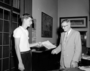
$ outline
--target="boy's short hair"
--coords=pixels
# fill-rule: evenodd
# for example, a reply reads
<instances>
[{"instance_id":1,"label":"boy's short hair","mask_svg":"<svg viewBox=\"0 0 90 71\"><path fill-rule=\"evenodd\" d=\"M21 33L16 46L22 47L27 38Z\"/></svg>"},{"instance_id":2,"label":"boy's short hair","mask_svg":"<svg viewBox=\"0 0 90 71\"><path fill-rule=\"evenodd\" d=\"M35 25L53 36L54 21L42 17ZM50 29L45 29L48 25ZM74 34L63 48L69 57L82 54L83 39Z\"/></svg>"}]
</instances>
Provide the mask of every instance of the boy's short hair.
<instances>
[{"instance_id":1,"label":"boy's short hair","mask_svg":"<svg viewBox=\"0 0 90 71\"><path fill-rule=\"evenodd\" d=\"M31 18L33 21L33 18L30 14L26 13L24 13L22 17L21 15L21 20L23 21L25 19Z\"/></svg>"}]
</instances>

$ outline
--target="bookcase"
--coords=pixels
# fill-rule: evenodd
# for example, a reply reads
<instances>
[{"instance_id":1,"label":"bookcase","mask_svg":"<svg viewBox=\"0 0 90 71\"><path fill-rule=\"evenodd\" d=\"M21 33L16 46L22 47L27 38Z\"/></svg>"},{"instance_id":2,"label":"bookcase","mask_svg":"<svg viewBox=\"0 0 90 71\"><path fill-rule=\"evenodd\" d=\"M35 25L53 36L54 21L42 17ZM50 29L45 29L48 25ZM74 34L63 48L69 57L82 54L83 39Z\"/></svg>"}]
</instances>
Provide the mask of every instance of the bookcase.
<instances>
[{"instance_id":1,"label":"bookcase","mask_svg":"<svg viewBox=\"0 0 90 71\"><path fill-rule=\"evenodd\" d=\"M0 71L14 71L15 67L14 58L14 53L13 55L14 51L11 50L14 48L12 44L12 38L13 30L18 26L19 22L18 20L20 16L20 10L17 8L13 7L12 2L14 0L0 0Z\"/></svg>"}]
</instances>

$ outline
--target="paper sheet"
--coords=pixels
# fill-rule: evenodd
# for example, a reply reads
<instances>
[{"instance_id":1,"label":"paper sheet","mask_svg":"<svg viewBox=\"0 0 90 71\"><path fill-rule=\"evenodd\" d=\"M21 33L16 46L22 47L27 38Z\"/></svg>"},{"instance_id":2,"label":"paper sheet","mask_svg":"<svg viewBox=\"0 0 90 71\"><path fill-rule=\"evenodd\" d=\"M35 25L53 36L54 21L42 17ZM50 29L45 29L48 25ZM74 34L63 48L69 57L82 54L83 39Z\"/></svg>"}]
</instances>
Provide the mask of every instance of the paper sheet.
<instances>
[{"instance_id":1,"label":"paper sheet","mask_svg":"<svg viewBox=\"0 0 90 71\"><path fill-rule=\"evenodd\" d=\"M82 69L80 70L90 71L90 66L82 66L78 68Z\"/></svg>"},{"instance_id":2,"label":"paper sheet","mask_svg":"<svg viewBox=\"0 0 90 71\"><path fill-rule=\"evenodd\" d=\"M51 42L47 40L47 41L42 42L42 45L46 47L47 49L51 49L57 47L51 43Z\"/></svg>"},{"instance_id":3,"label":"paper sheet","mask_svg":"<svg viewBox=\"0 0 90 71\"><path fill-rule=\"evenodd\" d=\"M90 56L88 55L86 55L82 54L82 59L90 60Z\"/></svg>"}]
</instances>

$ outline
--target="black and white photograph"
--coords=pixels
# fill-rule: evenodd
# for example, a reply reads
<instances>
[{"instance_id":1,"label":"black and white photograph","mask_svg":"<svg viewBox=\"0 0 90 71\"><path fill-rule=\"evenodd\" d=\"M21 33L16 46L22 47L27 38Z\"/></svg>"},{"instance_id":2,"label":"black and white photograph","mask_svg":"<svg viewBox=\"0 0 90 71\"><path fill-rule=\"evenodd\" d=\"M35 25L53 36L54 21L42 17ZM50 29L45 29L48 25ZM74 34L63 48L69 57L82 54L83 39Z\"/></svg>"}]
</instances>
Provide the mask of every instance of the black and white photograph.
<instances>
[{"instance_id":1,"label":"black and white photograph","mask_svg":"<svg viewBox=\"0 0 90 71\"><path fill-rule=\"evenodd\" d=\"M0 0L0 71L90 71L90 0Z\"/></svg>"}]
</instances>

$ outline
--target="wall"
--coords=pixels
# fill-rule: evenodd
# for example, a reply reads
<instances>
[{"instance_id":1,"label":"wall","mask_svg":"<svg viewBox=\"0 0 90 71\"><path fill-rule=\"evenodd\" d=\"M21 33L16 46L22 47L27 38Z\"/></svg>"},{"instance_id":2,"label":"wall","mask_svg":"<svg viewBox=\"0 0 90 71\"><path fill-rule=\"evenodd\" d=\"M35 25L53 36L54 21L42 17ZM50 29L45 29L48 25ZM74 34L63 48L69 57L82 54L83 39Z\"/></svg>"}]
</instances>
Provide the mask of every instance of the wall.
<instances>
[{"instance_id":1,"label":"wall","mask_svg":"<svg viewBox=\"0 0 90 71\"><path fill-rule=\"evenodd\" d=\"M36 20L35 25L36 23L36 42L41 41L49 40L53 43L56 43L56 34L57 20L57 8L58 8L57 4L57 0L33 0L32 10L32 14L35 20ZM41 20L41 12L44 12L49 15L53 17L53 35L52 33L53 37L51 38L42 38L41 35L41 30L42 32L41 25L42 25Z\"/></svg>"},{"instance_id":2,"label":"wall","mask_svg":"<svg viewBox=\"0 0 90 71\"><path fill-rule=\"evenodd\" d=\"M20 15L24 15L22 14L27 13L31 15L32 15L32 0L21 0L21 1L20 5L21 3L20 10ZM32 28L31 27L28 29L29 33L29 39L30 37L29 41L31 44L32 40L31 37L32 39Z\"/></svg>"},{"instance_id":3,"label":"wall","mask_svg":"<svg viewBox=\"0 0 90 71\"><path fill-rule=\"evenodd\" d=\"M20 7L20 16L22 16L25 11L23 10L25 10L24 7L25 9L24 4L25 6L24 1L25 0L21 0L20 3L21 4Z\"/></svg>"},{"instance_id":4,"label":"wall","mask_svg":"<svg viewBox=\"0 0 90 71\"><path fill-rule=\"evenodd\" d=\"M68 17L81 16L87 16L88 18L89 14L89 0L58 0L58 27L59 25L59 18L62 17ZM88 40L87 38L87 47L90 47L89 41L90 43L90 37L88 36L90 36L89 33L90 35L89 27L86 28L85 28L80 29L82 28L78 29L75 30L83 31L87 31L87 35L86 33L87 37L88 38L89 38ZM89 20L88 22L88 27L89 25Z\"/></svg>"},{"instance_id":5,"label":"wall","mask_svg":"<svg viewBox=\"0 0 90 71\"><path fill-rule=\"evenodd\" d=\"M89 1L89 47L90 45L90 0Z\"/></svg>"}]
</instances>

